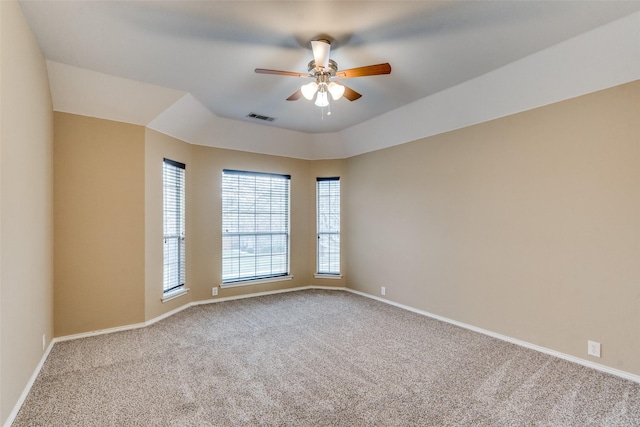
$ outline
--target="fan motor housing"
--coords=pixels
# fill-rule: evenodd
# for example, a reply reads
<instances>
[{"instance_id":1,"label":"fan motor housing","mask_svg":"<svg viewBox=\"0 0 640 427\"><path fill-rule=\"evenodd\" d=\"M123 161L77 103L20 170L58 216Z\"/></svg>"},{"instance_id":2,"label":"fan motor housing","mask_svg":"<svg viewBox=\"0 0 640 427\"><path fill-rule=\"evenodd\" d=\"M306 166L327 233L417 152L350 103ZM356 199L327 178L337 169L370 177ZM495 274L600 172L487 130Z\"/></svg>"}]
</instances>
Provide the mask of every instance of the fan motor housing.
<instances>
[{"instance_id":1,"label":"fan motor housing","mask_svg":"<svg viewBox=\"0 0 640 427\"><path fill-rule=\"evenodd\" d=\"M308 70L311 76L315 76L321 74L332 76L335 76L338 69L337 63L333 60L329 59L329 65L327 69L316 67L316 63L315 60L311 60L308 65Z\"/></svg>"}]
</instances>

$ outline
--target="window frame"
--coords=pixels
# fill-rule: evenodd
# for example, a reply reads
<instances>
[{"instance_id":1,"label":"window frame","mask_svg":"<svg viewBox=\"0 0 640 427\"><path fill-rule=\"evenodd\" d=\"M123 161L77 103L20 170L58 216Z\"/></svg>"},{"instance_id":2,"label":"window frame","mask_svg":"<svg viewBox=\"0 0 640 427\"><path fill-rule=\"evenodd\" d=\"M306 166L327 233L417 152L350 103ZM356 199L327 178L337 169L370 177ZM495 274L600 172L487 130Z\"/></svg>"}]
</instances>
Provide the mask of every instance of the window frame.
<instances>
[{"instance_id":1,"label":"window frame","mask_svg":"<svg viewBox=\"0 0 640 427\"><path fill-rule=\"evenodd\" d=\"M340 237L341 229L341 186L340 177L317 177L316 183L316 278L342 278L341 271L341 241ZM323 236L329 237L328 249L324 250L321 246L323 243ZM337 198L338 203L337 208L337 222L335 216L336 213L335 204L330 204ZM337 238L337 253L331 240ZM334 215L334 219L328 218L322 218L323 213L325 215ZM326 194L322 194L321 187L329 185L324 191ZM321 259L325 254L329 257L327 260ZM337 195L335 192L335 186L337 182ZM327 206L325 202L330 203ZM333 267L337 265L337 269Z\"/></svg>"},{"instance_id":2,"label":"window frame","mask_svg":"<svg viewBox=\"0 0 640 427\"><path fill-rule=\"evenodd\" d=\"M163 158L163 257L163 302L187 293L186 284L186 164L166 158ZM170 241L175 241L173 248L167 245ZM177 271L171 266L177 264ZM170 206L171 202L175 205Z\"/></svg>"},{"instance_id":3,"label":"window frame","mask_svg":"<svg viewBox=\"0 0 640 427\"><path fill-rule=\"evenodd\" d=\"M291 279L290 268L291 175L228 169L222 169L222 255L221 288L240 286Z\"/></svg>"}]
</instances>

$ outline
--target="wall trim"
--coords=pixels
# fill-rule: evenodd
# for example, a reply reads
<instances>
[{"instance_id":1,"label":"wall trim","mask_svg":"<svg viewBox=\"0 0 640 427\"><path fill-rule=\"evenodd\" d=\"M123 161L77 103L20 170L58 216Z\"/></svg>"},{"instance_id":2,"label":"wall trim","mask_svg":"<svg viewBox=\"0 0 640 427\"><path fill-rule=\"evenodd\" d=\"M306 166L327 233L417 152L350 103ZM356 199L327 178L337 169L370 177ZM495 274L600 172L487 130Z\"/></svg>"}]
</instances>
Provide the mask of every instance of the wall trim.
<instances>
[{"instance_id":1,"label":"wall trim","mask_svg":"<svg viewBox=\"0 0 640 427\"><path fill-rule=\"evenodd\" d=\"M322 286L304 286L299 287L260 292L191 302L144 322L88 332L58 337L52 339L21 395L7 419L3 427L10 427L27 397L55 343L147 327L191 307L228 301L292 292L308 290L326 290L345 291L382 302L387 304L476 332L504 341L514 344L609 374L629 380L640 384L640 376L563 353L504 335L451 319L360 291L344 287Z\"/></svg>"},{"instance_id":2,"label":"wall trim","mask_svg":"<svg viewBox=\"0 0 640 427\"><path fill-rule=\"evenodd\" d=\"M54 338L52 341L53 343L73 340L106 334L136 329L141 328L148 326L147 322L143 322L141 323L131 324L127 325L104 329L81 333L63 336Z\"/></svg>"},{"instance_id":3,"label":"wall trim","mask_svg":"<svg viewBox=\"0 0 640 427\"><path fill-rule=\"evenodd\" d=\"M260 292L241 295L228 297L224 297L212 299L197 301L191 303L193 306L209 304L241 299L250 298L268 295L292 292L315 289L318 290L347 290L343 287L315 286L304 286L301 287L282 289L277 290Z\"/></svg>"},{"instance_id":4,"label":"wall trim","mask_svg":"<svg viewBox=\"0 0 640 427\"><path fill-rule=\"evenodd\" d=\"M386 299L349 288L345 288L346 291L375 300L409 311L444 322L507 342L552 356L590 368L635 382L640 384L640 376L624 371L567 354L531 343L494 332L425 311Z\"/></svg>"},{"instance_id":5,"label":"wall trim","mask_svg":"<svg viewBox=\"0 0 640 427\"><path fill-rule=\"evenodd\" d=\"M347 290L343 287L317 286L305 286L299 287L260 292L252 293L242 295L208 299L189 302L170 311L144 322L93 331L58 337L54 338L51 342L60 342L101 335L147 327L157 322L172 316L188 308L195 306L214 303L262 296L276 294L299 291L314 289L333 290Z\"/></svg>"},{"instance_id":6,"label":"wall trim","mask_svg":"<svg viewBox=\"0 0 640 427\"><path fill-rule=\"evenodd\" d=\"M18 414L31 389L51 351L55 343L55 339L52 339L49 344L46 350L43 354L39 363L35 369L13 409L10 413L4 424L4 427L10 427L13 422Z\"/></svg>"}]
</instances>

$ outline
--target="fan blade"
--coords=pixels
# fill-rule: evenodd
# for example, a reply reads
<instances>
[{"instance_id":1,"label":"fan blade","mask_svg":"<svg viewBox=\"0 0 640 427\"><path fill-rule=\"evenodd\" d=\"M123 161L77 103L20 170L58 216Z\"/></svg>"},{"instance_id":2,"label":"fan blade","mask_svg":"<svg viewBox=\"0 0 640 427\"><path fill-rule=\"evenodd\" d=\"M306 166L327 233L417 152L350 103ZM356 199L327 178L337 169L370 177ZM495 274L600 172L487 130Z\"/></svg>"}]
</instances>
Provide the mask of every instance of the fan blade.
<instances>
[{"instance_id":1,"label":"fan blade","mask_svg":"<svg viewBox=\"0 0 640 427\"><path fill-rule=\"evenodd\" d=\"M300 89L298 90L286 99L288 101L294 101L298 99L302 96L302 92Z\"/></svg>"},{"instance_id":2,"label":"fan blade","mask_svg":"<svg viewBox=\"0 0 640 427\"><path fill-rule=\"evenodd\" d=\"M343 85L345 89L343 96L350 101L354 101L360 98L362 95L345 85Z\"/></svg>"},{"instance_id":3,"label":"fan blade","mask_svg":"<svg viewBox=\"0 0 640 427\"><path fill-rule=\"evenodd\" d=\"M320 66L327 70L329 65L330 43L326 40L319 40L317 41L311 41L312 49L316 66Z\"/></svg>"},{"instance_id":4,"label":"fan blade","mask_svg":"<svg viewBox=\"0 0 640 427\"><path fill-rule=\"evenodd\" d=\"M301 77L310 77L308 73L301 73L288 71L284 71L268 69L257 68L255 71L256 73L265 74L282 75L286 76Z\"/></svg>"},{"instance_id":5,"label":"fan blade","mask_svg":"<svg viewBox=\"0 0 640 427\"><path fill-rule=\"evenodd\" d=\"M344 70L339 71L335 74L337 78L350 78L375 75L390 74L391 70L391 67L389 63L385 63L381 64L378 64Z\"/></svg>"}]
</instances>

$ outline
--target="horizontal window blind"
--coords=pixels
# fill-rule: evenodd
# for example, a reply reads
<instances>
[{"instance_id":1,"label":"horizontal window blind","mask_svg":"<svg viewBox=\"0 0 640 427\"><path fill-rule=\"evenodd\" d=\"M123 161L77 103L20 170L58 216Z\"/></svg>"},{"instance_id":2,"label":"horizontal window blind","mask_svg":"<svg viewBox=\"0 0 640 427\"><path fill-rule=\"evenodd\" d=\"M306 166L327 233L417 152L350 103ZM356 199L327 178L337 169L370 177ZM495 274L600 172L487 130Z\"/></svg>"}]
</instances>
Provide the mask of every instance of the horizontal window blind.
<instances>
[{"instance_id":1,"label":"horizontal window blind","mask_svg":"<svg viewBox=\"0 0 640 427\"><path fill-rule=\"evenodd\" d=\"M185 281L185 165L168 159L164 159L163 166L163 207L164 267L163 292L166 293L184 287Z\"/></svg>"},{"instance_id":2,"label":"horizontal window blind","mask_svg":"<svg viewBox=\"0 0 640 427\"><path fill-rule=\"evenodd\" d=\"M340 181L338 177L331 178L317 178L317 272L320 274L340 274Z\"/></svg>"},{"instance_id":3,"label":"horizontal window blind","mask_svg":"<svg viewBox=\"0 0 640 427\"><path fill-rule=\"evenodd\" d=\"M289 248L290 176L232 170L224 170L222 180L222 226L223 242L222 259L223 263L222 274L224 283L289 275Z\"/></svg>"}]
</instances>

